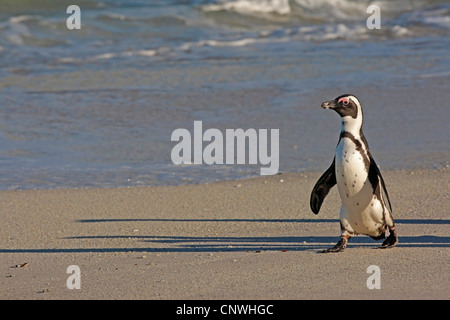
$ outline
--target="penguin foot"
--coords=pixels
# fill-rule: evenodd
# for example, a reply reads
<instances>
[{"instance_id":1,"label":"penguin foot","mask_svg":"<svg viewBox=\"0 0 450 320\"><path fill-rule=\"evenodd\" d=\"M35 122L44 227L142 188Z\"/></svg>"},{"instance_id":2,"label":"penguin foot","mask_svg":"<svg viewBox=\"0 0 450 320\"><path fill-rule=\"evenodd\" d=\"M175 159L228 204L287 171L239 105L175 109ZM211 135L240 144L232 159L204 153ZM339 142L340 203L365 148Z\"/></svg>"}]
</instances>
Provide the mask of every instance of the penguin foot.
<instances>
[{"instance_id":1,"label":"penguin foot","mask_svg":"<svg viewBox=\"0 0 450 320\"><path fill-rule=\"evenodd\" d=\"M390 233L389 235L382 244L379 248L381 249L385 249L392 248L398 244L398 237L396 232L395 227L391 227L393 228L389 228Z\"/></svg>"},{"instance_id":2,"label":"penguin foot","mask_svg":"<svg viewBox=\"0 0 450 320\"><path fill-rule=\"evenodd\" d=\"M339 252L343 251L346 247L348 242L348 238L344 237L341 237L335 246L333 247L322 251L322 253Z\"/></svg>"}]
</instances>

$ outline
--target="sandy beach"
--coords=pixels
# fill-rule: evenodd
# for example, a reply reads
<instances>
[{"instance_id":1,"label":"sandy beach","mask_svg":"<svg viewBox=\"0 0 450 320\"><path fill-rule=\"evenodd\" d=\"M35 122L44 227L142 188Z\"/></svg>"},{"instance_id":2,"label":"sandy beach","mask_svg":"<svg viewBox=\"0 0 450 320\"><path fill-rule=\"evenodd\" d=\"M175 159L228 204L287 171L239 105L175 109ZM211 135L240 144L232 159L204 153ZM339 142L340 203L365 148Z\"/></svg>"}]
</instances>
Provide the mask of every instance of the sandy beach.
<instances>
[{"instance_id":1,"label":"sandy beach","mask_svg":"<svg viewBox=\"0 0 450 320\"><path fill-rule=\"evenodd\" d=\"M346 251L336 254L322 254L317 252L335 244L339 235L338 213L340 204L336 187L331 191L319 214L315 216L309 209L309 194L320 173L285 173L273 176L196 185L105 189L72 189L5 191L0 192L2 235L0 239L1 299L378 299L450 299L448 270L450 239L448 210L450 173L448 169L433 170L403 170L383 172L392 202L400 241L396 248L388 250L375 249L381 243L364 236L352 238ZM80 267L81 289L68 289L66 283L69 276L67 269L71 264ZM368 290L366 283L370 275L366 269L372 265L379 266L381 289Z\"/></svg>"},{"instance_id":2,"label":"sandy beach","mask_svg":"<svg viewBox=\"0 0 450 320\"><path fill-rule=\"evenodd\" d=\"M82 1L75 6L63 1L0 0L0 300L7 300L8 308L21 313L24 308L13 308L14 300L144 300L146 312L167 304L245 300L278 301L324 299L450 300L450 155L449 123L450 79L450 1L438 0L374 1L335 0L307 1L300 0ZM340 235L339 212L341 203L335 186L315 216L309 206L310 193L320 175L330 166L340 134L341 119L336 112L322 109L320 104L345 94L357 95L365 114L363 131L388 188L400 244L393 249L378 249L382 242L363 235L351 238L345 252L325 254L320 252L335 245ZM226 133L242 129L250 134L244 147L232 147ZM404 309L377 303L369 309L374 314ZM359 308L329 307L325 308L346 316L359 312ZM295 310L289 315L310 316L294 301ZM275 176L259 176L261 169L273 166ZM217 159L212 167L212 131ZM187 147L180 151L181 136ZM324 310L321 302L314 315ZM55 313L47 307L43 315ZM270 164L263 160L270 154Z\"/></svg>"}]
</instances>

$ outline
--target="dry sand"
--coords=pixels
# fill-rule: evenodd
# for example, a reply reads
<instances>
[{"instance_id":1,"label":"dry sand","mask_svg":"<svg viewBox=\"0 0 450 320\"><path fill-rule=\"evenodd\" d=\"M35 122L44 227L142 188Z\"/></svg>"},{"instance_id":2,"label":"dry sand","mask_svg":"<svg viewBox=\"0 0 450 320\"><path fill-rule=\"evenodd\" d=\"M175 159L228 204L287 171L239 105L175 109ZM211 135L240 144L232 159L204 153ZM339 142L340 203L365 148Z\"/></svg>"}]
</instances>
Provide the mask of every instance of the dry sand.
<instances>
[{"instance_id":1,"label":"dry sand","mask_svg":"<svg viewBox=\"0 0 450 320\"><path fill-rule=\"evenodd\" d=\"M318 216L309 210L309 194L320 173L294 173L201 185L107 189L0 191L1 214L0 263L0 298L5 299L450 299L449 264L450 260L449 203L449 169L436 170L383 172L392 201L400 240L398 247L388 250L374 249L381 243L364 236L354 237L344 252L335 254L319 254L320 250L335 244L339 235L338 213L340 204L336 188L331 191ZM69 290L66 285L68 265L78 265L81 271L81 289ZM366 285L369 265L378 265L381 272L381 289L369 290Z\"/></svg>"}]
</instances>

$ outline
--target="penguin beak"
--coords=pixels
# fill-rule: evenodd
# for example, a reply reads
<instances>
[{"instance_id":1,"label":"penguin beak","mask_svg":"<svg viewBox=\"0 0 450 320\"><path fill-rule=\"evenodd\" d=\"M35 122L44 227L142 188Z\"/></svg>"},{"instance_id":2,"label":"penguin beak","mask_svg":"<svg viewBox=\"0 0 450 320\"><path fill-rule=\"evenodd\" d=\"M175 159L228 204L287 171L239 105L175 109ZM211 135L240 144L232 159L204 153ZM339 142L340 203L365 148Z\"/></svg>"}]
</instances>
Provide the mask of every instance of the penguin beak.
<instances>
[{"instance_id":1,"label":"penguin beak","mask_svg":"<svg viewBox=\"0 0 450 320\"><path fill-rule=\"evenodd\" d=\"M325 109L334 109L337 105L337 104L335 100L330 100L332 101L323 102L321 105L322 108Z\"/></svg>"}]
</instances>

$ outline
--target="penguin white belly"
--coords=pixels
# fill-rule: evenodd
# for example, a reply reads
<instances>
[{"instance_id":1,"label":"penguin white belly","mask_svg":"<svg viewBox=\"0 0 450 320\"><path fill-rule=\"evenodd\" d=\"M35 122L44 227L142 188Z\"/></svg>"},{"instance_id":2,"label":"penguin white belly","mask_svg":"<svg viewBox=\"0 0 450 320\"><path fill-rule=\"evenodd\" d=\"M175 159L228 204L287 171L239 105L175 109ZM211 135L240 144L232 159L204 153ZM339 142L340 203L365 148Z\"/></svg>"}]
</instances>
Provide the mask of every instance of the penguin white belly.
<instances>
[{"instance_id":1,"label":"penguin white belly","mask_svg":"<svg viewBox=\"0 0 450 320\"><path fill-rule=\"evenodd\" d=\"M379 236L383 229L384 224L383 219L383 204L374 196L372 186L368 178L368 170L364 161L364 155L356 147L355 143L349 139L342 138L336 150L336 160L335 167L337 184L342 204L342 209L340 215L341 225L349 232L364 234L375 237Z\"/></svg>"}]
</instances>

